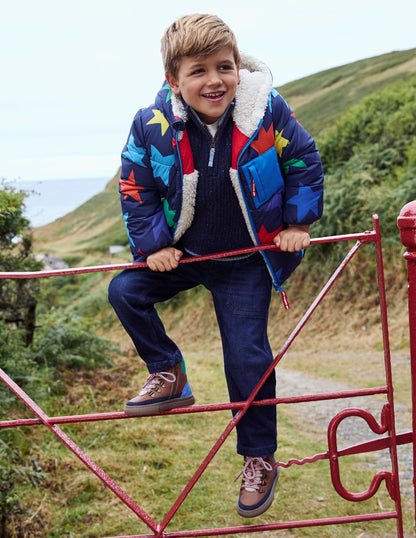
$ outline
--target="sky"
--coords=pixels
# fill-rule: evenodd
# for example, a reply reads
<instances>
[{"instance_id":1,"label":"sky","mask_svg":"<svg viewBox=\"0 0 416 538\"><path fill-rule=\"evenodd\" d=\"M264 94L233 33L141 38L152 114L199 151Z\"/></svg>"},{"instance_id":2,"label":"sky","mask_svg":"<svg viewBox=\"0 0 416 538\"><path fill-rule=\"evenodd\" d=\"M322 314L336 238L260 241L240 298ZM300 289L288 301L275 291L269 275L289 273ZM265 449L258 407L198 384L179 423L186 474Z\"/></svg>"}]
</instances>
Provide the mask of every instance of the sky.
<instances>
[{"instance_id":1,"label":"sky","mask_svg":"<svg viewBox=\"0 0 416 538\"><path fill-rule=\"evenodd\" d=\"M269 66L277 86L326 69L397 50L416 48L416 0L292 0L213 0L209 2L198 0L70 0L0 0L0 179L42 180L68 178L112 178L118 170L121 152L127 137L133 117L138 109L151 104L163 81L164 75L160 52L160 39L167 26L182 15L193 13L212 13L221 17L234 31L241 51L259 58Z\"/></svg>"}]
</instances>

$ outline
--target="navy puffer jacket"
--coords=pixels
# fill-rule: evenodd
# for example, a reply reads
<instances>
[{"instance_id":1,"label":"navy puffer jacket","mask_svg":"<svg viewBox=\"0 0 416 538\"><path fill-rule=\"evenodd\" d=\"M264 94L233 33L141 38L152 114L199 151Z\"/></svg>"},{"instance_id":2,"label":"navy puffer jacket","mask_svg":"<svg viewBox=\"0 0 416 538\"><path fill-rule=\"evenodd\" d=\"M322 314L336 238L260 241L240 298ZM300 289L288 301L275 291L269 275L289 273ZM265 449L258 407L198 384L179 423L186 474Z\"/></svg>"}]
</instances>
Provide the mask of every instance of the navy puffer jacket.
<instances>
[{"instance_id":1,"label":"navy puffer jacket","mask_svg":"<svg viewBox=\"0 0 416 538\"><path fill-rule=\"evenodd\" d=\"M283 226L312 223L321 217L323 205L323 172L320 158L314 140L297 121L294 114L280 95L272 86L272 77L267 67L256 59L245 57L240 67L240 80L232 112L234 126L230 175L253 245L268 244ZM194 169L192 152L186 129L188 114L186 105L172 93L166 81L152 105L137 112L128 139L122 153L122 168L120 184L121 204L134 261L142 261L150 254L162 248L175 244L192 224L199 171ZM302 252L284 253L268 250L262 253L277 290L301 260Z\"/></svg>"}]
</instances>

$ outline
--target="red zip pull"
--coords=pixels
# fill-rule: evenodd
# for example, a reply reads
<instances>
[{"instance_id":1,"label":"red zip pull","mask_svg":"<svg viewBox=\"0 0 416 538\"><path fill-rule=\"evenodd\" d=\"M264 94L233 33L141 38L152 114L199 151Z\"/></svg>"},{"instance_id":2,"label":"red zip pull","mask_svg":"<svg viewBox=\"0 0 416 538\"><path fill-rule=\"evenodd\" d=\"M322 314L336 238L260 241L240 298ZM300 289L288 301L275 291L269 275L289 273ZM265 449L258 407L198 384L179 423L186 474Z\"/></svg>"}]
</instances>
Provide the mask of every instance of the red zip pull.
<instances>
[{"instance_id":1,"label":"red zip pull","mask_svg":"<svg viewBox=\"0 0 416 538\"><path fill-rule=\"evenodd\" d=\"M251 178L251 191L252 197L255 197L257 195L255 183L253 178Z\"/></svg>"},{"instance_id":2,"label":"red zip pull","mask_svg":"<svg viewBox=\"0 0 416 538\"><path fill-rule=\"evenodd\" d=\"M290 307L285 290L281 289L283 290L280 291L282 300L284 307L286 310L290 309Z\"/></svg>"}]
</instances>

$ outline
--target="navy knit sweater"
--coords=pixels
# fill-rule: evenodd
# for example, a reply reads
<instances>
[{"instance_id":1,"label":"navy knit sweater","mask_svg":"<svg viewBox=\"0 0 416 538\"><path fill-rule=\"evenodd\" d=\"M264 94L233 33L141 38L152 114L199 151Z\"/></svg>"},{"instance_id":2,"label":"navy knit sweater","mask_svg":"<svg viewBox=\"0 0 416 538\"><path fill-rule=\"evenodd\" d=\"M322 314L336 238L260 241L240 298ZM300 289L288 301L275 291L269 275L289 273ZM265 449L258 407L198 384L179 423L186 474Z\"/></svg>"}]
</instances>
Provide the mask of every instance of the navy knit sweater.
<instances>
[{"instance_id":1,"label":"navy knit sweater","mask_svg":"<svg viewBox=\"0 0 416 538\"><path fill-rule=\"evenodd\" d=\"M199 255L217 253L252 246L252 242L243 217L235 191L230 180L231 154L233 123L229 110L225 114L214 139L208 130L192 112L187 123L187 129L193 154L195 168L199 173L194 218L191 226L186 232L180 242L182 247L190 254Z\"/></svg>"}]
</instances>

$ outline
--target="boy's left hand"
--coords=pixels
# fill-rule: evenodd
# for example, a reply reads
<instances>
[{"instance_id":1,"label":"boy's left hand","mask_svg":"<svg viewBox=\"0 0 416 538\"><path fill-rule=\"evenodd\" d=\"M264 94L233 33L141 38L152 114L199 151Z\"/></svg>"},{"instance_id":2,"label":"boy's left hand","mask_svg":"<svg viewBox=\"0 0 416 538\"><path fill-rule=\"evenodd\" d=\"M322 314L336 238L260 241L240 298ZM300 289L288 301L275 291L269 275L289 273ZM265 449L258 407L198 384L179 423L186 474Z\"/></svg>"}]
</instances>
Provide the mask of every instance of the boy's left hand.
<instances>
[{"instance_id":1,"label":"boy's left hand","mask_svg":"<svg viewBox=\"0 0 416 538\"><path fill-rule=\"evenodd\" d=\"M282 231L273 239L274 244L282 251L289 252L299 251L307 248L310 244L309 225L293 225Z\"/></svg>"}]
</instances>

